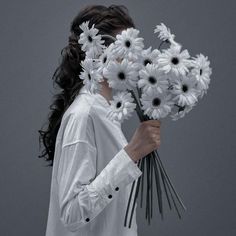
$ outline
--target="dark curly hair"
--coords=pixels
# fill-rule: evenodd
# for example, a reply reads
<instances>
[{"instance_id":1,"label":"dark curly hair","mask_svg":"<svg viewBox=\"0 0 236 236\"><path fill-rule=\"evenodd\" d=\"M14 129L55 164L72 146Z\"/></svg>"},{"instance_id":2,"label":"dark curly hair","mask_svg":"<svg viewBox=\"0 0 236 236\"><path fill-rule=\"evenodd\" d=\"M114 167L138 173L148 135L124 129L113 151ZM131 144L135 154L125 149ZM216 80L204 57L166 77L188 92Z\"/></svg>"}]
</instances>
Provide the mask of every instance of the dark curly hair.
<instances>
[{"instance_id":1,"label":"dark curly hair","mask_svg":"<svg viewBox=\"0 0 236 236\"><path fill-rule=\"evenodd\" d=\"M44 149L41 155L37 156L40 158L44 157L47 162L50 162L48 166L53 166L54 155L56 138L61 122L64 113L76 97L83 85L83 81L78 77L82 69L80 63L85 58L85 54L81 49L81 45L77 43L79 36L82 32L79 25L86 21L89 21L89 28L93 25L99 30L99 34L103 34L115 36L118 31L124 29L131 27L135 28L133 21L129 14L128 9L123 5L114 5L114 4L108 7L101 5L90 5L83 8L73 20L70 27L71 34L68 40L68 45L61 50L61 61L59 65L52 76L53 82L53 87L56 88L55 84L62 90L53 96L53 102L49 107L51 111L48 116L48 121L43 126L48 125L44 131L42 126L41 130L38 130L39 134L39 146L44 145ZM109 45L112 39L104 38L105 42L105 45Z\"/></svg>"}]
</instances>

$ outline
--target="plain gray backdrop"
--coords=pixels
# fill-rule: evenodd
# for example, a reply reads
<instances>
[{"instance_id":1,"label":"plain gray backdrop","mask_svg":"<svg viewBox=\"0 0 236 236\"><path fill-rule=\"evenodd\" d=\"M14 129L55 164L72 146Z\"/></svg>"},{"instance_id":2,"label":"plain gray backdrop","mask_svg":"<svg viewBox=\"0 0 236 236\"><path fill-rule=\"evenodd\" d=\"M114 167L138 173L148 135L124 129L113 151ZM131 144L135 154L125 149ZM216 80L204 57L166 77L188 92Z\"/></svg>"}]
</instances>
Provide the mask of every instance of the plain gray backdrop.
<instances>
[{"instance_id":1,"label":"plain gray backdrop","mask_svg":"<svg viewBox=\"0 0 236 236\"><path fill-rule=\"evenodd\" d=\"M232 0L221 1L205 0L195 1L191 0L109 1L80 1L44 0L38 1L1 1L0 20L1 84L0 88L1 100L1 166L0 175L1 189L0 212L0 234L4 236L25 235L41 236L45 234L47 219L51 178L51 168L46 166L45 160L39 159L38 130L46 120L53 92L51 77L58 63L61 49L67 44L70 23L81 7L92 3L109 5L113 3L118 4L126 4L147 46L157 47L159 42L153 32L154 27L162 21L176 34L176 40L194 56L201 52L209 57L213 71L211 78L210 88L207 95L199 103L185 118L175 122L166 118L162 123L162 143L160 152L164 165L187 208L187 212L182 212L183 218L179 220L175 211L170 211L165 204L165 219L162 221L155 205L154 218L149 226L146 221L144 208L137 207L138 235L173 236L236 236L236 192L235 185L236 169L235 124L236 112L235 102L236 98L235 91L236 81L234 69L236 60L235 35L236 3ZM135 114L132 119L121 125L126 136L129 140L139 123Z\"/></svg>"}]
</instances>

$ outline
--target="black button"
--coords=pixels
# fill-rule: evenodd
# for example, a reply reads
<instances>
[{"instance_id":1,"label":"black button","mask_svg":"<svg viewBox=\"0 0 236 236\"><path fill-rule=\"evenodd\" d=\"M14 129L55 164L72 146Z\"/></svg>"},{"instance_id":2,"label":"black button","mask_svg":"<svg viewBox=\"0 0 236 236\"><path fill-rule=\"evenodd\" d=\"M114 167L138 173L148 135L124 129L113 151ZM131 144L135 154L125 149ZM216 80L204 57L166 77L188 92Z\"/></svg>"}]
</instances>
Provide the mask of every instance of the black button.
<instances>
[{"instance_id":1,"label":"black button","mask_svg":"<svg viewBox=\"0 0 236 236\"><path fill-rule=\"evenodd\" d=\"M91 220L88 218L86 218L86 221L89 222Z\"/></svg>"},{"instance_id":2,"label":"black button","mask_svg":"<svg viewBox=\"0 0 236 236\"><path fill-rule=\"evenodd\" d=\"M116 186L115 191L118 191L119 189L119 187L117 187Z\"/></svg>"},{"instance_id":3,"label":"black button","mask_svg":"<svg viewBox=\"0 0 236 236\"><path fill-rule=\"evenodd\" d=\"M112 198L112 197L111 193L109 196L108 194L108 198Z\"/></svg>"}]
</instances>

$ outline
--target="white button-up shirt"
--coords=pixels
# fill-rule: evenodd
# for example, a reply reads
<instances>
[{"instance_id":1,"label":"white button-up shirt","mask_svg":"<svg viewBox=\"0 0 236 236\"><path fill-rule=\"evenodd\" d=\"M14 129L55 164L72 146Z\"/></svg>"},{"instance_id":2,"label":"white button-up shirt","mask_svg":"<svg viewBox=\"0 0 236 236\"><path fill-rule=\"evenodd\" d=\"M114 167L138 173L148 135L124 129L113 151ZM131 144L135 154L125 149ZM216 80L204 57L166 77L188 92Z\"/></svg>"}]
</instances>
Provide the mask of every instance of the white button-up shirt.
<instances>
[{"instance_id":1,"label":"white button-up shirt","mask_svg":"<svg viewBox=\"0 0 236 236\"><path fill-rule=\"evenodd\" d=\"M108 101L100 93L92 94L84 86L64 114L57 136L52 174L51 185L50 199L46 232L46 236L137 236L136 210L137 204L136 202L131 228L128 228L129 220L126 227L124 227L124 222L126 210L132 184L136 180L141 176L142 172L124 149L128 143L122 131L120 122L109 120L106 116L109 105ZM129 210L128 219L131 214ZM135 186L136 189L137 180Z\"/></svg>"}]
</instances>

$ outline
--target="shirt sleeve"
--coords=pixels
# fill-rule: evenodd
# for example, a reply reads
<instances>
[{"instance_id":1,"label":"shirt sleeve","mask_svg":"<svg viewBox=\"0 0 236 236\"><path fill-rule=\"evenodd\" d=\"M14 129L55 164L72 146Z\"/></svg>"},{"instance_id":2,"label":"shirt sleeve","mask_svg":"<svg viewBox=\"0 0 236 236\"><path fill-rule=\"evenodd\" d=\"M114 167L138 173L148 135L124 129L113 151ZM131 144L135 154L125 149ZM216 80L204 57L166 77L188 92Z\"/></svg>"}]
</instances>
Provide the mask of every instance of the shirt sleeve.
<instances>
[{"instance_id":1,"label":"shirt sleeve","mask_svg":"<svg viewBox=\"0 0 236 236\"><path fill-rule=\"evenodd\" d=\"M96 217L97 217L102 210L111 202L120 189L125 188L125 186L138 179L142 172L134 161L133 161L124 148L120 149L116 154L100 173L96 176L96 158L97 152L96 147L91 144L88 140L81 139L64 145L63 144L59 165L57 177L59 193L60 218L63 224L69 231L73 232L86 225Z\"/></svg>"}]
</instances>

